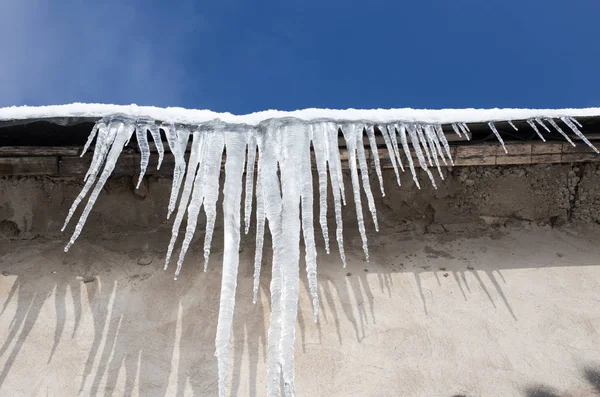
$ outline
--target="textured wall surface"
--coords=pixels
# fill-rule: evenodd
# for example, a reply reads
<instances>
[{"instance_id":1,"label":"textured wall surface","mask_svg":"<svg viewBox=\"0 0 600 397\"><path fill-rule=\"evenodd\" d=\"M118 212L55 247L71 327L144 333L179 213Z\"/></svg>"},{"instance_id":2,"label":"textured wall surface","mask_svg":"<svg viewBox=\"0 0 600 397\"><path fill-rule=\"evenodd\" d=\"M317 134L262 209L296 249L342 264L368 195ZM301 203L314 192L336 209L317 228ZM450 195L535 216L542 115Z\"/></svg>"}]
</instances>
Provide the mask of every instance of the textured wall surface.
<instances>
[{"instance_id":1,"label":"textured wall surface","mask_svg":"<svg viewBox=\"0 0 600 397\"><path fill-rule=\"evenodd\" d=\"M464 167L448 171L436 191L423 182L424 189L418 191L407 176L397 188L393 173L385 172L386 197L376 192L381 231L377 234L367 222L371 261L365 262L350 200L343 220L348 266L344 269L334 249L328 257L321 246L318 252L321 311L320 323L314 324L305 276L302 280L296 347L296 383L299 396L572 396L600 396L600 316L598 292L600 288L600 226L600 170L593 164L512 167ZM165 218L171 180L151 177L135 192L131 178L112 179L99 199L80 238L68 254L62 251L69 235L59 232L66 213L81 186L80 181L27 178L0 179L0 395L15 396L128 395L151 396L216 395L216 361L213 355L221 272L222 230L216 230L209 272L201 272L203 230L198 230L178 282L162 269L172 223ZM235 396L264 395L266 370L265 357L269 307L270 251L265 252L260 301L252 305L254 234L243 237L233 337L231 386Z\"/></svg>"}]
</instances>

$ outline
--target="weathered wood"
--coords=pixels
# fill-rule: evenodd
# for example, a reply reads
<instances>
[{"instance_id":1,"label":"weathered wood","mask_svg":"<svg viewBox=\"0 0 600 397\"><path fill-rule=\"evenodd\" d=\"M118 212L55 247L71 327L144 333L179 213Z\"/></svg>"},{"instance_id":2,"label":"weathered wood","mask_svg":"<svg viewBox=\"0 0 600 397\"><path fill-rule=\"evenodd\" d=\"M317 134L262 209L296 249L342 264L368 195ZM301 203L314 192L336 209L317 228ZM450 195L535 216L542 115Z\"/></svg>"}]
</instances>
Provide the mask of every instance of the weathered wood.
<instances>
[{"instance_id":1,"label":"weathered wood","mask_svg":"<svg viewBox=\"0 0 600 397\"><path fill-rule=\"evenodd\" d=\"M25 156L31 157L44 156L74 156L80 154L82 148L73 146L52 147L38 146L0 146L0 157Z\"/></svg>"},{"instance_id":2,"label":"weathered wood","mask_svg":"<svg viewBox=\"0 0 600 397\"><path fill-rule=\"evenodd\" d=\"M4 176L15 175L58 175L58 157L0 157L0 175Z\"/></svg>"}]
</instances>

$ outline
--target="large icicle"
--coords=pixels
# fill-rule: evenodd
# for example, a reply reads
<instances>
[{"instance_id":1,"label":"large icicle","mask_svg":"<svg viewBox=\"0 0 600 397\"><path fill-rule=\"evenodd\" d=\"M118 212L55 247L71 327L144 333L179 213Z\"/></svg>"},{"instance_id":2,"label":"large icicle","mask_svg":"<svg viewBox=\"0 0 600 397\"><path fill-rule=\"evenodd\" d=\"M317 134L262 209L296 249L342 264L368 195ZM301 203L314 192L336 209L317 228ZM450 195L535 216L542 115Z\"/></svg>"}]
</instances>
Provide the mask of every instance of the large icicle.
<instances>
[{"instance_id":1,"label":"large icicle","mask_svg":"<svg viewBox=\"0 0 600 397\"><path fill-rule=\"evenodd\" d=\"M231 332L234 311L239 261L239 247L240 243L242 178L245 157L247 134L245 130L225 130L221 136L225 136L227 159L225 166L225 176L223 205L224 225L224 236L222 278L218 319L215 344L215 356L217 356L219 393L220 397L226 397L226 383L228 379L229 367L229 356Z\"/></svg>"},{"instance_id":2,"label":"large icicle","mask_svg":"<svg viewBox=\"0 0 600 397\"><path fill-rule=\"evenodd\" d=\"M542 134L540 132L533 120L529 119L528 118L527 122L540 138L543 142L546 142L546 140Z\"/></svg>"},{"instance_id":3,"label":"large icicle","mask_svg":"<svg viewBox=\"0 0 600 397\"><path fill-rule=\"evenodd\" d=\"M356 141L356 149L357 151L363 189L367 198L368 206L371 213L375 229L377 232L379 229L377 215L374 199L370 185L367 160L363 141L363 132L364 128L361 124L355 131Z\"/></svg>"},{"instance_id":4,"label":"large icicle","mask_svg":"<svg viewBox=\"0 0 600 397\"><path fill-rule=\"evenodd\" d=\"M410 137L411 141L419 162L420 166L426 173L431 181L434 188L437 189L437 184L436 186L435 180L432 174L428 168L425 158L422 151L420 147L419 140L420 142L417 132L417 126L413 124L406 125L406 129ZM405 148L405 151L409 149Z\"/></svg>"},{"instance_id":5,"label":"large icicle","mask_svg":"<svg viewBox=\"0 0 600 397\"><path fill-rule=\"evenodd\" d=\"M431 157L432 157L441 179L445 179L441 170L439 161L438 154L442 154L443 159L443 155L440 148L438 152L439 142L438 142L437 146L434 142L434 138L437 142L437 137L435 137L435 133L432 126L427 125L421 128L421 126L417 126L418 130L422 129L427 141L430 148L431 153Z\"/></svg>"},{"instance_id":6,"label":"large icicle","mask_svg":"<svg viewBox=\"0 0 600 397\"><path fill-rule=\"evenodd\" d=\"M546 121L552 125L567 141L568 142L573 146L575 146L575 144L569 137L560 127L552 118L547 118Z\"/></svg>"},{"instance_id":7,"label":"large icicle","mask_svg":"<svg viewBox=\"0 0 600 397\"><path fill-rule=\"evenodd\" d=\"M255 250L253 284L253 303L257 302L258 297L262 260L264 240L265 218L266 217L265 210L265 206L262 175L261 164L259 159L257 175L256 190L256 237L255 243L256 245ZM256 139L254 137L250 139Z\"/></svg>"},{"instance_id":8,"label":"large icicle","mask_svg":"<svg viewBox=\"0 0 600 397\"><path fill-rule=\"evenodd\" d=\"M157 169L160 169L162 163L164 158L164 147L163 145L159 127L156 125L148 125L147 127L151 133L156 148L158 152L159 158L158 157Z\"/></svg>"},{"instance_id":9,"label":"large icicle","mask_svg":"<svg viewBox=\"0 0 600 397\"><path fill-rule=\"evenodd\" d=\"M447 139L440 124L436 124L434 127L437 135L440 141L441 141L447 156L452 166L454 166L454 162L452 156L449 144ZM446 161L443 162L446 164Z\"/></svg>"},{"instance_id":10,"label":"large icicle","mask_svg":"<svg viewBox=\"0 0 600 397\"><path fill-rule=\"evenodd\" d=\"M314 322L318 321L318 304L317 265L316 260L317 256L314 231L313 218L313 185L311 165L311 159L310 144L312 137L312 127L307 134L307 138L301 140L302 146L297 148L299 152L298 173L300 177L301 184L300 189L301 203L301 224L305 249L305 254L306 270L313 309Z\"/></svg>"}]
</instances>

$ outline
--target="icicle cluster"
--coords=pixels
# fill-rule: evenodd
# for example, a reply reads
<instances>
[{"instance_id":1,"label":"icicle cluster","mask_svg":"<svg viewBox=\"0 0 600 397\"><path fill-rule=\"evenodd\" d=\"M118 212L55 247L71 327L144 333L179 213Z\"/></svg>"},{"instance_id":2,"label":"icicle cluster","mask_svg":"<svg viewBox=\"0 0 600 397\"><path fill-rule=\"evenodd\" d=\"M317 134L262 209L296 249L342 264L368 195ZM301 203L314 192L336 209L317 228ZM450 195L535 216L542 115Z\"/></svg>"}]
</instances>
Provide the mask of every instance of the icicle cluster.
<instances>
[{"instance_id":1,"label":"icicle cluster","mask_svg":"<svg viewBox=\"0 0 600 397\"><path fill-rule=\"evenodd\" d=\"M406 162L416 185L420 187L412 154L435 188L434 168L443 180L442 165L454 165L449 145L441 125L401 122L375 126L367 123L322 121L306 122L291 118L266 120L257 126L234 125L216 121L196 126L158 124L153 120L131 118L118 115L102 119L94 127L84 148L82 157L95 139L95 148L83 189L74 202L65 221L64 230L80 204L91 190L88 200L65 251L69 249L78 237L99 194L114 168L119 155L135 132L141 155L139 185L148 166L150 153L149 133L159 154L158 168L164 158L163 134L176 161L167 217L176 212L164 268L170 264L177 242L181 241L175 272L177 278L197 227L200 210L205 212L204 263L205 272L208 265L217 210L222 162L225 154L225 175L223 191L224 253L219 314L215 346L218 363L219 395L225 397L229 368L229 346L234 309L241 231L242 187L245 183L244 210L244 232L250 231L253 196L256 200L255 216L256 246L254 265L254 302L257 298L266 224L272 237L272 277L270 282L271 308L268 348L268 375L267 390L269 396L294 396L294 346L300 271L300 237L305 247L306 272L316 322L318 314L316 235L314 225L312 157L316 166L318 181L318 221L326 252L330 253L330 235L327 222L327 193L331 185L335 217L335 237L341 260L345 267L342 210L346 198L338 136L341 131L346 144L353 199L356 207L358 225L366 260L369 256L362 198L364 192L374 228L379 229L373 193L370 184L366 150L370 149L381 195L385 195L376 134L382 135L398 183ZM538 125L550 132L546 122L573 144L554 119L531 119L526 121L543 140ZM579 130L580 125L574 118L564 117L560 120L582 140L598 152ZM465 123L455 123L450 126L458 136L469 139L470 130ZM488 126L504 147L504 142L492 121ZM178 239L185 218L184 238ZM365 134L369 145L368 149L364 146ZM191 147L186 162L188 143Z\"/></svg>"}]
</instances>

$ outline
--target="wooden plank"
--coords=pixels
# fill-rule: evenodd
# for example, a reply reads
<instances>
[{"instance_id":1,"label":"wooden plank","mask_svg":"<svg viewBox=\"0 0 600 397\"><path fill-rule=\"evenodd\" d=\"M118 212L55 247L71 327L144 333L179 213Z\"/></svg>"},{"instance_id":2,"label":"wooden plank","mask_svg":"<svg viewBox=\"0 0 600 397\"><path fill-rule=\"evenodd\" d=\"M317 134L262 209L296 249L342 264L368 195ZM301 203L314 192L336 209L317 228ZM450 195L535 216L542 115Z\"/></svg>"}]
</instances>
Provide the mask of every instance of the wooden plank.
<instances>
[{"instance_id":1,"label":"wooden plank","mask_svg":"<svg viewBox=\"0 0 600 397\"><path fill-rule=\"evenodd\" d=\"M593 152L588 153L567 153L562 155L562 163L581 162L600 162L600 155Z\"/></svg>"},{"instance_id":2,"label":"wooden plank","mask_svg":"<svg viewBox=\"0 0 600 397\"><path fill-rule=\"evenodd\" d=\"M0 157L0 175L58 175L58 157Z\"/></svg>"},{"instance_id":3,"label":"wooden plank","mask_svg":"<svg viewBox=\"0 0 600 397\"><path fill-rule=\"evenodd\" d=\"M458 157L454 159L455 166L466 166L487 165L496 165L496 156L471 156L469 157Z\"/></svg>"},{"instance_id":4,"label":"wooden plank","mask_svg":"<svg viewBox=\"0 0 600 397\"><path fill-rule=\"evenodd\" d=\"M554 154L533 154L531 158L531 163L534 164L540 164L561 163L562 161L562 154L558 153Z\"/></svg>"},{"instance_id":5,"label":"wooden plank","mask_svg":"<svg viewBox=\"0 0 600 397\"><path fill-rule=\"evenodd\" d=\"M505 146L507 150L507 154L502 150L498 151L498 156L507 155L511 156L518 155L531 155L532 151L532 144L528 143L507 143Z\"/></svg>"},{"instance_id":6,"label":"wooden plank","mask_svg":"<svg viewBox=\"0 0 600 397\"><path fill-rule=\"evenodd\" d=\"M81 147L54 147L32 146L0 146L0 157L27 156L29 157L44 156L78 155L82 149Z\"/></svg>"},{"instance_id":7,"label":"wooden plank","mask_svg":"<svg viewBox=\"0 0 600 397\"><path fill-rule=\"evenodd\" d=\"M532 154L558 154L562 153L563 143L555 143L548 142L544 143L537 143L532 145Z\"/></svg>"},{"instance_id":8,"label":"wooden plank","mask_svg":"<svg viewBox=\"0 0 600 397\"><path fill-rule=\"evenodd\" d=\"M522 154L520 155L500 155L496 156L496 165L505 165L526 164L532 164L532 158L531 154Z\"/></svg>"}]
</instances>

